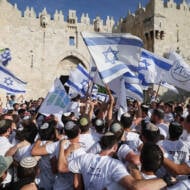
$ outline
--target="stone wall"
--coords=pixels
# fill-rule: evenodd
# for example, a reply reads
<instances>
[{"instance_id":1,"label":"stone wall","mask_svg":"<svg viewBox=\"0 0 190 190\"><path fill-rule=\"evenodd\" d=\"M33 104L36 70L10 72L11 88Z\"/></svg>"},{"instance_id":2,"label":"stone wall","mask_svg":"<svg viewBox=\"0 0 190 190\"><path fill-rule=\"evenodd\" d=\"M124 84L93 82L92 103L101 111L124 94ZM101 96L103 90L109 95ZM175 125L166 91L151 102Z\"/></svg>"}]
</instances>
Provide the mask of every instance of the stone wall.
<instances>
[{"instance_id":1,"label":"stone wall","mask_svg":"<svg viewBox=\"0 0 190 190\"><path fill-rule=\"evenodd\" d=\"M69 75L70 70L76 67L80 61L88 70L89 68L90 56L81 36L81 32L85 31L92 32L96 31L103 32L112 32L114 24L113 18L108 17L104 24L102 19L98 17L91 22L88 14L82 14L81 18L78 19L75 10L70 10L67 19L61 11L56 10L52 20L45 8L38 16L35 12L33 8L27 8L24 12L24 16L22 16L21 11L18 10L17 5L13 6L5 0L0 0L0 48L4 48L6 47L10 48L12 56L12 60L8 66L9 69L24 81L28 82L27 87L27 92L25 96L28 98L36 98L40 96L45 96L50 87L52 86L53 80L61 75Z\"/></svg>"},{"instance_id":2,"label":"stone wall","mask_svg":"<svg viewBox=\"0 0 190 190\"><path fill-rule=\"evenodd\" d=\"M128 32L138 36L143 39L145 48L158 54L163 56L167 52L172 50L176 51L181 54L184 59L190 64L190 37L189 33L190 25L190 9L188 4L183 0L180 4L176 4L174 0L168 0L165 4L163 0L150 0L144 9L140 3L138 8L134 14L130 12L127 17L120 21L117 27L117 32Z\"/></svg>"}]
</instances>

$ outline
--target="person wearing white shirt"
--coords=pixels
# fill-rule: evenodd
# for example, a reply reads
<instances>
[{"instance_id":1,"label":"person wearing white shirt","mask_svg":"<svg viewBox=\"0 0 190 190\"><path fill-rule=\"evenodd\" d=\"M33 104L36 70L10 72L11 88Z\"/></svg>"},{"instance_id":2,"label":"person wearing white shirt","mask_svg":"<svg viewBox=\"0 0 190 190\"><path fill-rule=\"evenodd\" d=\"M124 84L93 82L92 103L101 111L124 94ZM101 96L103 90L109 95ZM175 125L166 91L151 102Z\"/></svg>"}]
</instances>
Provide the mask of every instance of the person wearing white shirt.
<instances>
[{"instance_id":1,"label":"person wearing white shirt","mask_svg":"<svg viewBox=\"0 0 190 190\"><path fill-rule=\"evenodd\" d=\"M173 120L174 122L174 117L172 113L173 110L171 109L173 109L171 104L169 103L165 103L164 106L164 113L165 111L164 118L164 123L167 123L168 124L172 122Z\"/></svg>"},{"instance_id":2,"label":"person wearing white shirt","mask_svg":"<svg viewBox=\"0 0 190 190\"><path fill-rule=\"evenodd\" d=\"M60 173L61 171L61 163L59 163L59 159L60 149L61 149L65 150L69 148L69 146L76 143L76 144L80 144L79 141L79 137L80 131L79 127L76 123L72 121L68 121L65 125L64 129L65 133L68 138L68 140L64 140L65 138L64 139L63 137L64 143L62 146L61 140L53 143L49 143L45 145L41 146L41 141L39 140L35 143L33 148L32 151L32 155L34 156L38 156L51 155L52 160L51 158L52 169L56 174L55 181L53 185L53 189L58 190L73 190L73 175L72 173L68 173L64 174ZM85 153L84 149L81 146L80 151L75 155L80 155ZM58 174L57 171L58 173L57 169L58 167L59 172Z\"/></svg>"},{"instance_id":3,"label":"person wearing white shirt","mask_svg":"<svg viewBox=\"0 0 190 190\"><path fill-rule=\"evenodd\" d=\"M159 144L169 156L168 158L172 160L176 163L178 164L186 162L189 160L189 152L188 148L183 141L179 140L179 138L181 135L183 131L183 127L178 123L174 122L170 124L169 129L169 140L164 140L160 142L159 143Z\"/></svg>"},{"instance_id":4,"label":"person wearing white shirt","mask_svg":"<svg viewBox=\"0 0 190 190\"><path fill-rule=\"evenodd\" d=\"M160 130L160 134L163 135L164 138L166 139L168 135L168 129L169 129L167 124L164 123L164 111L160 109L156 109L154 110L153 110L151 118L151 122L153 122Z\"/></svg>"},{"instance_id":5,"label":"person wearing white shirt","mask_svg":"<svg viewBox=\"0 0 190 190\"><path fill-rule=\"evenodd\" d=\"M79 138L79 142L84 145L86 153L97 141L97 139L95 139L95 136L94 138L90 131L90 123L88 118L83 116L83 118L82 116L79 120L79 125L81 133Z\"/></svg>"},{"instance_id":6,"label":"person wearing white shirt","mask_svg":"<svg viewBox=\"0 0 190 190\"><path fill-rule=\"evenodd\" d=\"M88 153L78 157L77 158L67 162L64 153L62 157L63 162L62 172L66 172L70 171L77 174L82 174L84 185L84 189L93 190L101 190L108 187L113 183L117 183L126 188L137 190L142 189L150 190L154 189L155 190L163 188L167 185L165 181L161 179L139 180L135 180L128 172L123 164L119 161L110 157L116 153L118 147L117 143L117 139L110 131L107 135L107 138L105 138L100 142L102 150L101 153L96 155ZM80 181L79 186L83 183Z\"/></svg>"},{"instance_id":7,"label":"person wearing white shirt","mask_svg":"<svg viewBox=\"0 0 190 190\"><path fill-rule=\"evenodd\" d=\"M125 142L134 152L138 152L139 147L142 145L142 140L141 142L139 134L135 133L136 132L131 131L132 121L133 123L133 119L129 114L125 114L121 116L121 120L120 122L124 129L124 134Z\"/></svg>"}]
</instances>

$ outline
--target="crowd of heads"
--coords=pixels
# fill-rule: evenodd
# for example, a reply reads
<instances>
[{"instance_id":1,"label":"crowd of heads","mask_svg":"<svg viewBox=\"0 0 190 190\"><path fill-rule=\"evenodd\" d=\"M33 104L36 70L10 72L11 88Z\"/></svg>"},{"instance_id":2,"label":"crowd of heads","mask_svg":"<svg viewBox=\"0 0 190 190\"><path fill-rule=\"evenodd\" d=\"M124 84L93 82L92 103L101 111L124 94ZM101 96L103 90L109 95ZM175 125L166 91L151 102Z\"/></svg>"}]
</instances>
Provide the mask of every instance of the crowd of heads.
<instances>
[{"instance_id":1,"label":"crowd of heads","mask_svg":"<svg viewBox=\"0 0 190 190\"><path fill-rule=\"evenodd\" d=\"M173 175L171 165L167 165L169 160L178 165L185 164L189 170L190 145L188 141L190 136L190 104L170 102L165 103L161 102L153 101L149 104L139 103L138 101L126 100L128 105L128 112L118 117L118 110L114 98L108 90L109 102L103 102L77 96L71 101L68 112L59 115L44 115L38 112L39 108L43 101L43 98L20 103L16 101L15 96L11 96L7 99L9 106L3 108L0 117L0 187L3 189L48 189L67 189L63 187L67 182L70 185L68 189L74 189L75 183L74 179L66 175L68 172L74 176L73 171L68 169L70 165L75 159L83 154L90 154L104 156L108 156L112 159L120 161L135 181L139 179L133 172L135 169L140 175L141 180L147 180L153 178L162 178L166 181L164 177L167 174L176 178L177 174ZM83 179L85 182L85 174L81 172ZM59 176L65 176L65 181L62 183L63 178ZM182 174L184 174L188 179L188 172ZM109 189L109 184L103 188ZM48 177L44 177L47 173ZM176 182L180 183L180 180Z\"/></svg>"}]
</instances>

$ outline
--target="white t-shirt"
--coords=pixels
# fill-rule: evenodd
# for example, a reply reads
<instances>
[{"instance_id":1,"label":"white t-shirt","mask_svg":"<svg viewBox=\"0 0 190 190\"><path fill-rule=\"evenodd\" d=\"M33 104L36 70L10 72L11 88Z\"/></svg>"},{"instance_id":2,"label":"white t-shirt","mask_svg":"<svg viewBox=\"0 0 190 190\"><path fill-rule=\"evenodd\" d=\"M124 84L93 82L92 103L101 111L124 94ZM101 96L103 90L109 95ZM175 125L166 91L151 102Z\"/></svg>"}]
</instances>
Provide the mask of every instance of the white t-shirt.
<instances>
[{"instance_id":1,"label":"white t-shirt","mask_svg":"<svg viewBox=\"0 0 190 190\"><path fill-rule=\"evenodd\" d=\"M156 179L158 177L155 175L148 175L142 172L141 173L143 179L148 179L146 180L151 179Z\"/></svg>"},{"instance_id":2,"label":"white t-shirt","mask_svg":"<svg viewBox=\"0 0 190 190\"><path fill-rule=\"evenodd\" d=\"M44 188L46 190L52 190L54 182L55 175L53 174L50 161L51 157L51 155L45 155L47 156L42 156L39 162L40 173L39 176L40 181L39 186L40 188ZM42 141L41 143L41 147L42 146L46 144L46 141Z\"/></svg>"},{"instance_id":3,"label":"white t-shirt","mask_svg":"<svg viewBox=\"0 0 190 190\"><path fill-rule=\"evenodd\" d=\"M19 162L24 158L30 156L31 156L31 151L33 147L33 145L28 145L26 146L25 146L21 148L19 148L16 152L14 156L14 159L18 162Z\"/></svg>"},{"instance_id":4,"label":"white t-shirt","mask_svg":"<svg viewBox=\"0 0 190 190\"><path fill-rule=\"evenodd\" d=\"M87 133L83 134L80 134L79 138L79 142L83 145L86 152L88 152L88 151L96 142L95 138L93 137L91 133Z\"/></svg>"},{"instance_id":5,"label":"white t-shirt","mask_svg":"<svg viewBox=\"0 0 190 190\"><path fill-rule=\"evenodd\" d=\"M14 146L10 143L10 142L8 138L3 136L0 136L0 154L1 156L5 156L6 152L12 147Z\"/></svg>"},{"instance_id":6,"label":"white t-shirt","mask_svg":"<svg viewBox=\"0 0 190 190\"><path fill-rule=\"evenodd\" d=\"M108 156L103 156L91 154L86 154L74 159L68 163L68 167L71 172L76 173L81 173L83 177L85 189L92 190L101 190L110 185L111 183L116 182L116 183L120 181L121 179L129 174L126 169L124 165L118 160L112 158Z\"/></svg>"},{"instance_id":7,"label":"white t-shirt","mask_svg":"<svg viewBox=\"0 0 190 190\"><path fill-rule=\"evenodd\" d=\"M125 135L126 143L134 152L138 152L138 150L139 146L143 143L142 142L140 139L139 134L138 134L134 132L125 132Z\"/></svg>"},{"instance_id":8,"label":"white t-shirt","mask_svg":"<svg viewBox=\"0 0 190 190\"><path fill-rule=\"evenodd\" d=\"M121 160L124 164L126 161L126 157L129 153L133 151L127 144L122 144L119 149L117 153L117 155L120 161Z\"/></svg>"},{"instance_id":9,"label":"white t-shirt","mask_svg":"<svg viewBox=\"0 0 190 190\"><path fill-rule=\"evenodd\" d=\"M167 140L163 140L158 143L166 152L167 154L168 152L168 158L173 161L177 164L180 164L188 161L189 159L189 151L187 146L180 140L173 141Z\"/></svg>"},{"instance_id":10,"label":"white t-shirt","mask_svg":"<svg viewBox=\"0 0 190 190\"><path fill-rule=\"evenodd\" d=\"M171 113L165 113L164 117L164 121L165 123L169 123L173 121L174 119L173 114Z\"/></svg>"},{"instance_id":11,"label":"white t-shirt","mask_svg":"<svg viewBox=\"0 0 190 190\"><path fill-rule=\"evenodd\" d=\"M99 154L102 150L99 142L95 143L87 152L88 153Z\"/></svg>"},{"instance_id":12,"label":"white t-shirt","mask_svg":"<svg viewBox=\"0 0 190 190\"><path fill-rule=\"evenodd\" d=\"M160 130L160 134L164 136L165 138L165 140L168 136L168 133L169 129L168 125L164 123L159 123L161 124L156 125L159 129Z\"/></svg>"},{"instance_id":13,"label":"white t-shirt","mask_svg":"<svg viewBox=\"0 0 190 190\"><path fill-rule=\"evenodd\" d=\"M74 181L73 176L74 176L70 171L69 173L59 174L56 176L55 181L53 188L55 190L73 190L73 179ZM75 150L67 157L67 161L68 163L80 156L86 154L86 153L83 148L80 148Z\"/></svg>"},{"instance_id":14,"label":"white t-shirt","mask_svg":"<svg viewBox=\"0 0 190 190\"><path fill-rule=\"evenodd\" d=\"M167 190L189 190L190 188L190 180L188 179L186 180L184 180L180 181L176 184L172 186L167 188Z\"/></svg>"}]
</instances>

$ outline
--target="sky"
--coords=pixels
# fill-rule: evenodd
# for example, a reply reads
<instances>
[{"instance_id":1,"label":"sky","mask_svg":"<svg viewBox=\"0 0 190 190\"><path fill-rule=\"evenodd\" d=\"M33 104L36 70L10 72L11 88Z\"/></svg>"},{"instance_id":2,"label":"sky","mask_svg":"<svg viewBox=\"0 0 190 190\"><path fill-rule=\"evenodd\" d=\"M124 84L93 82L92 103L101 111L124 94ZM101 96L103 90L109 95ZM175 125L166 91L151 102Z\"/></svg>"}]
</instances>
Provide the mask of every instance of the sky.
<instances>
[{"instance_id":1,"label":"sky","mask_svg":"<svg viewBox=\"0 0 190 190\"><path fill-rule=\"evenodd\" d=\"M45 6L49 14L53 15L56 9L58 10L62 10L65 16L66 15L67 16L69 8L70 9L78 10L77 11L77 15L80 19L81 14L84 12L84 13L88 13L91 19L97 17L95 16L99 16L104 19L109 15L109 16L113 16L116 21L121 17L125 17L127 14L129 9L133 12L137 9L139 2L139 1L145 6L149 0L9 0L9 2L13 4L17 3L18 8L23 11L24 10L25 10L27 6L32 7L34 8L37 13L39 13ZM180 2L182 0L175 0L176 2ZM190 0L186 1L190 2Z\"/></svg>"}]
</instances>

